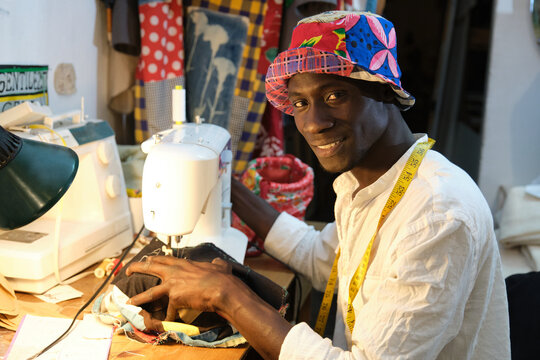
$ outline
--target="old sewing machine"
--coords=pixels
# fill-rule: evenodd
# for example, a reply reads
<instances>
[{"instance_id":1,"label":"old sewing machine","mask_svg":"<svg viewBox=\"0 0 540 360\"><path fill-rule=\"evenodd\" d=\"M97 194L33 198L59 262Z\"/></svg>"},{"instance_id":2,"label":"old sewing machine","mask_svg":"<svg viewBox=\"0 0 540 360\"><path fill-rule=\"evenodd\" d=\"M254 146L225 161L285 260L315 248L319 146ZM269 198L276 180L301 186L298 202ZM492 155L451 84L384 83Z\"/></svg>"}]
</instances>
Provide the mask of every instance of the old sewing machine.
<instances>
[{"instance_id":1,"label":"old sewing machine","mask_svg":"<svg viewBox=\"0 0 540 360\"><path fill-rule=\"evenodd\" d=\"M132 241L133 233L127 195L120 161L113 131L107 122L99 120L85 120L82 111L63 115L53 116L48 109L37 108L29 103L25 103L10 111L2 114L1 124L20 137L45 142L68 146L76 152L79 158L79 169L70 188L58 203L42 216L26 226L10 231L0 231L0 273L4 275L15 290L34 293L41 293L104 258L116 255ZM17 206L17 204L2 204L2 206Z\"/></svg>"}]
</instances>

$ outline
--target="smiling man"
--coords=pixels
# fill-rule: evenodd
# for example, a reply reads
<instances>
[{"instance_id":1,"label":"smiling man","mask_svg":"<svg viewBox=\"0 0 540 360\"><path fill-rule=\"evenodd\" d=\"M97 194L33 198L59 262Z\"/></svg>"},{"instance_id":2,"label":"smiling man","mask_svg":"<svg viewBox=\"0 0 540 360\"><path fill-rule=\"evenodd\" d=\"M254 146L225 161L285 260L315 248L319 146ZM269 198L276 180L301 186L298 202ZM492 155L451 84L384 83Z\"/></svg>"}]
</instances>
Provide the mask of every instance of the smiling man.
<instances>
[{"instance_id":1,"label":"smiling man","mask_svg":"<svg viewBox=\"0 0 540 360\"><path fill-rule=\"evenodd\" d=\"M149 264L133 264L127 272L143 272L159 276L163 284L130 300L135 305L168 295L171 312L184 307L218 312L234 325L260 354L270 359L509 359L509 334L506 296L490 211L480 191L467 174L430 148L432 143L425 134L412 134L400 113L414 104L414 98L401 87L395 29L389 20L369 13L331 12L304 19L294 30L290 48L278 56L269 69L266 80L268 100L279 109L294 116L296 125L326 171L341 173L334 183L336 194L335 221L319 232L286 213L280 214L237 182L233 182L234 211L262 238L268 251L310 278L314 287L332 293L332 284L337 282L338 308L333 340L324 339L303 322L292 326L232 275L227 264L219 260L204 264L169 258L152 258ZM324 312L316 329L324 328Z\"/></svg>"}]
</instances>

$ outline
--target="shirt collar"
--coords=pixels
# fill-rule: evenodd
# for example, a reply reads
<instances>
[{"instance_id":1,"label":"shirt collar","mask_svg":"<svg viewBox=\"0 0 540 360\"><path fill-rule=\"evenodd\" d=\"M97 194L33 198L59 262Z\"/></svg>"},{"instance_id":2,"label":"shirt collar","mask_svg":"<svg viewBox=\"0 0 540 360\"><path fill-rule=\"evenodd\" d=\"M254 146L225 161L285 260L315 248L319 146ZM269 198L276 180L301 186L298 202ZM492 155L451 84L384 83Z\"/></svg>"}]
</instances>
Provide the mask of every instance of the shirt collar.
<instances>
[{"instance_id":1,"label":"shirt collar","mask_svg":"<svg viewBox=\"0 0 540 360\"><path fill-rule=\"evenodd\" d=\"M391 168L372 184L361 190L355 195L354 202L363 202L374 198L389 188L393 187L395 182L399 176L414 148L420 142L424 142L428 140L427 134L418 133L420 134L414 134L416 141L399 159ZM333 184L334 190L338 196L350 196L349 199L359 186L358 181L350 171L347 171L337 177Z\"/></svg>"}]
</instances>

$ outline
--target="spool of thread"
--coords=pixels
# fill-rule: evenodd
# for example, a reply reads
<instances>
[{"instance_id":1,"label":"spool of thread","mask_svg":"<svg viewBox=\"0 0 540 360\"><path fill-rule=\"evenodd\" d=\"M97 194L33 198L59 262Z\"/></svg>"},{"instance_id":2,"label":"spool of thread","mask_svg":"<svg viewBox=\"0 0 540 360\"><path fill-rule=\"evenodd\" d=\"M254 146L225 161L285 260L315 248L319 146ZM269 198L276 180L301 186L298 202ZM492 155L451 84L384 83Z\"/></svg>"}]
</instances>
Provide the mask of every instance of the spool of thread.
<instances>
[{"instance_id":1,"label":"spool of thread","mask_svg":"<svg viewBox=\"0 0 540 360\"><path fill-rule=\"evenodd\" d=\"M173 125L180 125L186 121L186 91L180 86L176 86L172 91L172 115Z\"/></svg>"},{"instance_id":2,"label":"spool of thread","mask_svg":"<svg viewBox=\"0 0 540 360\"><path fill-rule=\"evenodd\" d=\"M119 259L115 258L116 259L111 259L112 261L108 264L106 268L106 272L107 276L110 275L111 272L119 261ZM124 262L122 262L118 267L115 272L114 275L116 276L118 273L122 268L124 264Z\"/></svg>"},{"instance_id":3,"label":"spool of thread","mask_svg":"<svg viewBox=\"0 0 540 360\"><path fill-rule=\"evenodd\" d=\"M101 263L94 271L94 275L98 278L102 278L106 275L108 275L107 273L107 269L110 263L111 264L113 261L113 259L109 258L105 258ZM109 273L110 275L110 270Z\"/></svg>"}]
</instances>

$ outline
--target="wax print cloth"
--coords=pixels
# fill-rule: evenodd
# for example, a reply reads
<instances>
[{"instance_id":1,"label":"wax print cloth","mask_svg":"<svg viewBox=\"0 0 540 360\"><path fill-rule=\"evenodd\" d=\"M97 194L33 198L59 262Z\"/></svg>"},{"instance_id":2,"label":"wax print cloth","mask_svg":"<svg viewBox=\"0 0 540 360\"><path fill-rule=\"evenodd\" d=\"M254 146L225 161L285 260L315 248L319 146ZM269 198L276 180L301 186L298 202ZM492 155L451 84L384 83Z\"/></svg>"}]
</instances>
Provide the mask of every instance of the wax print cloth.
<instances>
[{"instance_id":1,"label":"wax print cloth","mask_svg":"<svg viewBox=\"0 0 540 360\"><path fill-rule=\"evenodd\" d=\"M367 81L377 82L388 85L394 92L396 103L403 111L409 108L414 104L414 97L404 90L401 85L401 71L397 62L397 41L394 27L391 22L381 17L368 12L345 13L341 12L327 12L302 20L294 30L289 49L279 54L269 68L266 78L267 97L274 106L289 115L293 115L293 107L289 100L287 83L288 79L298 73L305 72L332 74Z\"/></svg>"}]
</instances>

